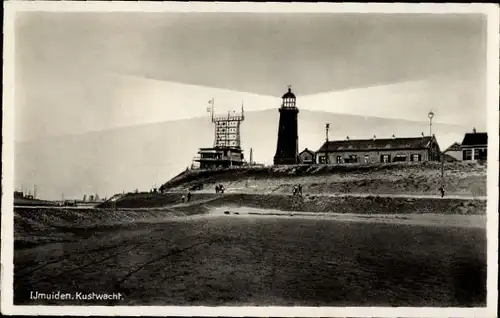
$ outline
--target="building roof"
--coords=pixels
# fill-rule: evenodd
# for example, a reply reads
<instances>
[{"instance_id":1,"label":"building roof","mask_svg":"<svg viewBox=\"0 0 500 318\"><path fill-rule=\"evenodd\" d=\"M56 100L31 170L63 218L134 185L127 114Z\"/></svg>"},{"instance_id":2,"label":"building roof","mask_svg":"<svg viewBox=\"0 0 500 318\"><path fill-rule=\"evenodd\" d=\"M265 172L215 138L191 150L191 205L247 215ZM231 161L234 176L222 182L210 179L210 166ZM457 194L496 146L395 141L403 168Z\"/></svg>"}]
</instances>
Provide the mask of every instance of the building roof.
<instances>
[{"instance_id":1,"label":"building roof","mask_svg":"<svg viewBox=\"0 0 500 318\"><path fill-rule=\"evenodd\" d=\"M301 151L299 155L305 152L307 152L313 155L315 154L315 152L307 148L305 148L302 152Z\"/></svg>"},{"instance_id":2,"label":"building roof","mask_svg":"<svg viewBox=\"0 0 500 318\"><path fill-rule=\"evenodd\" d=\"M289 86L288 90L289 91L282 96L283 99L288 98L294 98L294 99L296 98L294 94L291 92L291 88Z\"/></svg>"},{"instance_id":3,"label":"building roof","mask_svg":"<svg viewBox=\"0 0 500 318\"><path fill-rule=\"evenodd\" d=\"M428 148L431 140L430 136L426 136L422 137L402 138L378 139L352 140L332 141L325 142L318 152L333 151L365 150L388 149L423 149Z\"/></svg>"},{"instance_id":4,"label":"building roof","mask_svg":"<svg viewBox=\"0 0 500 318\"><path fill-rule=\"evenodd\" d=\"M451 151L461 151L461 147L460 143L456 142L455 142L444 151L445 153Z\"/></svg>"},{"instance_id":5,"label":"building roof","mask_svg":"<svg viewBox=\"0 0 500 318\"><path fill-rule=\"evenodd\" d=\"M479 133L476 132L472 133L466 133L462 142L462 147L479 146L486 146L488 143L488 138L487 133Z\"/></svg>"}]
</instances>

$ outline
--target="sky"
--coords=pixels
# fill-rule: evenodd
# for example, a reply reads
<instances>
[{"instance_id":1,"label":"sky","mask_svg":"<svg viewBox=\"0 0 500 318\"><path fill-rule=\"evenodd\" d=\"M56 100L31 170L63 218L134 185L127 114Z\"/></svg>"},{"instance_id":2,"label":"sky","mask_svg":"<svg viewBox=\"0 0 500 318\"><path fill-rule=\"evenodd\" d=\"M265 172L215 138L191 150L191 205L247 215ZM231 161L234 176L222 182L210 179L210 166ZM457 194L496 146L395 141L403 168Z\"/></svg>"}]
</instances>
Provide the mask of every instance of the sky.
<instances>
[{"instance_id":1,"label":"sky","mask_svg":"<svg viewBox=\"0 0 500 318\"><path fill-rule=\"evenodd\" d=\"M434 112L435 133L443 149L474 128L486 132L486 17L478 14L412 14L266 13L103 13L17 12L15 23L15 108L16 186L37 183L52 199L64 191L79 195L85 191L105 191L108 195L122 189L159 183L183 169L198 147L205 146L212 135L208 117L197 133L175 122L186 119L207 117L208 100L215 99L215 113L239 110L243 104L246 112L277 109L289 84L296 95L299 109L331 114L300 112L301 146L315 147L322 142L324 122L309 122L323 119L343 121L343 129L332 127L332 136L356 135L356 138L371 138L374 132L401 135L415 130L417 137L425 129L430 109ZM257 129L273 134L278 119L265 118L266 125L244 122L247 136L243 143L252 147L259 160L273 158L274 135L259 149ZM372 128L349 127L364 122L338 114L393 119L397 121L373 121ZM171 158L168 147L182 148L184 142L192 148L181 159ZM178 134L162 135L174 128L183 131L183 138ZM393 127L379 127L382 122L392 123ZM407 121L419 122L423 125L409 125ZM128 126L130 130L112 130Z\"/></svg>"},{"instance_id":2,"label":"sky","mask_svg":"<svg viewBox=\"0 0 500 318\"><path fill-rule=\"evenodd\" d=\"M281 96L290 84L297 95L298 108L341 113L427 121L427 113L432 109L438 122L486 128L485 104L486 44L486 18L480 15L419 14L248 13L88 13L32 12L18 14L16 21L16 103L15 138L20 141L148 123L204 116L208 100L215 98L216 111L238 110L243 102L247 111L275 108L279 106Z\"/></svg>"}]
</instances>

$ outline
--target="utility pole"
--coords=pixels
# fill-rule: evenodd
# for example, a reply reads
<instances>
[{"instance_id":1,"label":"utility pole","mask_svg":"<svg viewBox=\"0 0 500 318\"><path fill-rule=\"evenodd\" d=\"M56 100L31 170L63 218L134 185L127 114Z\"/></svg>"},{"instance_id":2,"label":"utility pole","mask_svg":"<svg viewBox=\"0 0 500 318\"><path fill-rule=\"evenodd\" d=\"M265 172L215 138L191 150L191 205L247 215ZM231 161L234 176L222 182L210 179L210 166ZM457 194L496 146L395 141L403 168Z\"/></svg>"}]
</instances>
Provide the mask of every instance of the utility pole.
<instances>
[{"instance_id":1,"label":"utility pole","mask_svg":"<svg viewBox=\"0 0 500 318\"><path fill-rule=\"evenodd\" d=\"M328 123L327 122L325 126L326 138L326 144L325 142L326 148L325 152L326 158L325 163L328 164L329 164L328 146L329 138L329 132L330 124Z\"/></svg>"},{"instance_id":2,"label":"utility pole","mask_svg":"<svg viewBox=\"0 0 500 318\"><path fill-rule=\"evenodd\" d=\"M431 110L428 114L428 115L430 122L430 129L429 127L430 131L429 136L432 136L432 120L434 116L434 114Z\"/></svg>"},{"instance_id":3,"label":"utility pole","mask_svg":"<svg viewBox=\"0 0 500 318\"><path fill-rule=\"evenodd\" d=\"M429 111L428 115L429 121L430 119L429 126L429 133L430 139L431 137L429 148L430 146L430 150L429 155L432 157L429 159L434 160L434 154L432 146L433 139L432 132L432 120L434 116L434 113L431 111Z\"/></svg>"},{"instance_id":4,"label":"utility pole","mask_svg":"<svg viewBox=\"0 0 500 318\"><path fill-rule=\"evenodd\" d=\"M444 156L441 156L441 179L443 186L444 184Z\"/></svg>"}]
</instances>

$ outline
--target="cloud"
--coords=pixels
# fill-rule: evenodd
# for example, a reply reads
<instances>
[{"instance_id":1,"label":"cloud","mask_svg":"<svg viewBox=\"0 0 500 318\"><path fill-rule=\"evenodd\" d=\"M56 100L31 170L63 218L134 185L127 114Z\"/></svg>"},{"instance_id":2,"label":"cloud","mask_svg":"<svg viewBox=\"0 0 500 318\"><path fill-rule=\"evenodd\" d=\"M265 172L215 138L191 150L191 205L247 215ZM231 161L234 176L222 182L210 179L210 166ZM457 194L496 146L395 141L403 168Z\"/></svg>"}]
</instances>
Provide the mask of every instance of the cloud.
<instances>
[{"instance_id":1,"label":"cloud","mask_svg":"<svg viewBox=\"0 0 500 318\"><path fill-rule=\"evenodd\" d=\"M299 97L298 105L310 110L327 111L339 113L421 121L428 121L427 113L431 110L435 113L434 121L454 125L485 127L486 123L485 115L486 111L485 88L484 82L475 82L473 78L458 79L452 76L437 76L426 79L351 89L343 91L336 91Z\"/></svg>"},{"instance_id":2,"label":"cloud","mask_svg":"<svg viewBox=\"0 0 500 318\"><path fill-rule=\"evenodd\" d=\"M16 140L21 141L49 136L82 133L121 127L207 116L208 101L215 98L215 113L224 114L230 111L240 111L243 102L246 111L253 111L278 108L282 100L278 97L268 96L217 88L183 84L89 69L84 72L73 72L67 71L64 78L48 76L45 81L37 77L38 85L34 85L27 91L24 86L20 86L17 92L19 97L17 112ZM453 125L485 127L485 113L477 109L485 108L484 95L481 90L482 85L470 79L457 80L452 76L413 81L301 96L297 96L298 105L300 109L366 116L420 121L427 122L427 112L432 109L436 115L434 121Z\"/></svg>"}]
</instances>

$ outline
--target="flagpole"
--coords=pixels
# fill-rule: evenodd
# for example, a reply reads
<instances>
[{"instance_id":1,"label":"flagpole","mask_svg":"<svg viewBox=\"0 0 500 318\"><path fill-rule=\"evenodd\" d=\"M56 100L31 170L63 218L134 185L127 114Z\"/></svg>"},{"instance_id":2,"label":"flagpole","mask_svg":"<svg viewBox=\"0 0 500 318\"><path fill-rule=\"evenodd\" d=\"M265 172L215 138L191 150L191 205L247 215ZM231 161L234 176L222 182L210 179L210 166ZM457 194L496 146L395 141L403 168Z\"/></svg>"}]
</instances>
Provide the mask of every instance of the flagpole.
<instances>
[{"instance_id":1,"label":"flagpole","mask_svg":"<svg viewBox=\"0 0 500 318\"><path fill-rule=\"evenodd\" d=\"M214 118L214 105L215 107L214 102L214 98L212 98L212 103L211 112L212 122Z\"/></svg>"},{"instance_id":2,"label":"flagpole","mask_svg":"<svg viewBox=\"0 0 500 318\"><path fill-rule=\"evenodd\" d=\"M211 111L212 123L215 123L214 118L214 98L212 98L211 103ZM214 147L217 147L217 124L215 124L214 135Z\"/></svg>"}]
</instances>

